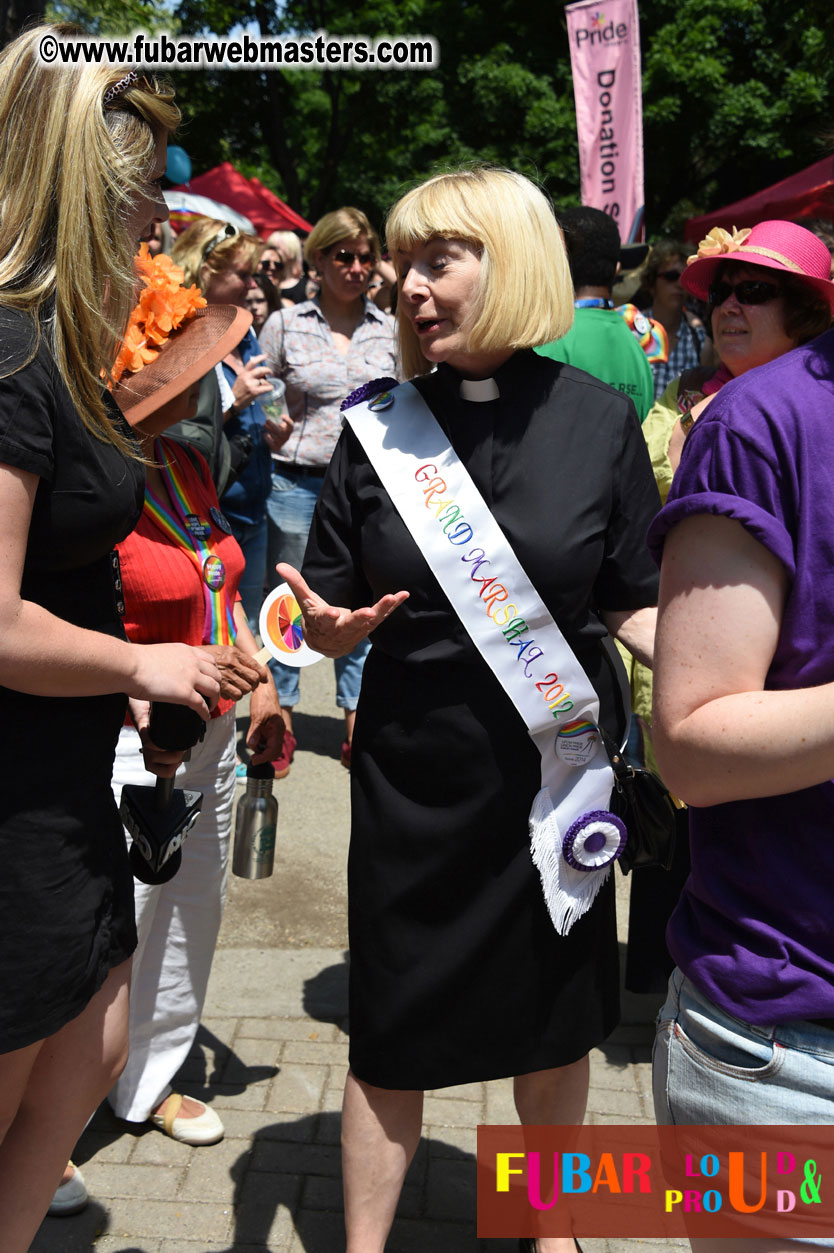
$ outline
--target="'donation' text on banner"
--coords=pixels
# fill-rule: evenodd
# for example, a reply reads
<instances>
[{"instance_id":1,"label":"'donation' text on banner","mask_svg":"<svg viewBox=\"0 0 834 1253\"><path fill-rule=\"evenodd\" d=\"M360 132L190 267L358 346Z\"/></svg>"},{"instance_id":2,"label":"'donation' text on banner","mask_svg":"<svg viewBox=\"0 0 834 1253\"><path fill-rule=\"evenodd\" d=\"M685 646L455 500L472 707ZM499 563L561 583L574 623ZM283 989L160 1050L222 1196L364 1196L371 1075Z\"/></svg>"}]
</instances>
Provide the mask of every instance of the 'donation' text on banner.
<instances>
[{"instance_id":1,"label":"'donation' text on banner","mask_svg":"<svg viewBox=\"0 0 834 1253\"><path fill-rule=\"evenodd\" d=\"M644 208L644 180L640 49L637 0L580 0L566 6L578 133L582 203L605 211L617 222L622 242L641 240Z\"/></svg>"}]
</instances>

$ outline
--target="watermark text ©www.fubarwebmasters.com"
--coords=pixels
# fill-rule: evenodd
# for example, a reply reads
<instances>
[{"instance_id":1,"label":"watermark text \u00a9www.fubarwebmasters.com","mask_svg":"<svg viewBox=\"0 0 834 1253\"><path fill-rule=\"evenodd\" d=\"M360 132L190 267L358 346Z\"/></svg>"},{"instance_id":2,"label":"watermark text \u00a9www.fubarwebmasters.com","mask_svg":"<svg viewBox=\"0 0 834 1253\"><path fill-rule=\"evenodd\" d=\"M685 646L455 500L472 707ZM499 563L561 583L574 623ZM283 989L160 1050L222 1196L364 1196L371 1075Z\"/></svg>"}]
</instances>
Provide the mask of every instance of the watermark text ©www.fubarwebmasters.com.
<instances>
[{"instance_id":1,"label":"watermark text \u00a9www.fubarwebmasters.com","mask_svg":"<svg viewBox=\"0 0 834 1253\"><path fill-rule=\"evenodd\" d=\"M198 37L175 37L165 32L150 34L138 30L125 40L87 36L59 37L48 33L40 39L39 52L41 62L55 66L109 64L151 68L202 69L221 67L228 69L327 69L432 70L440 64L440 53L437 40L430 36L333 36L322 30L308 36L256 37L244 31L238 38Z\"/></svg>"}]
</instances>

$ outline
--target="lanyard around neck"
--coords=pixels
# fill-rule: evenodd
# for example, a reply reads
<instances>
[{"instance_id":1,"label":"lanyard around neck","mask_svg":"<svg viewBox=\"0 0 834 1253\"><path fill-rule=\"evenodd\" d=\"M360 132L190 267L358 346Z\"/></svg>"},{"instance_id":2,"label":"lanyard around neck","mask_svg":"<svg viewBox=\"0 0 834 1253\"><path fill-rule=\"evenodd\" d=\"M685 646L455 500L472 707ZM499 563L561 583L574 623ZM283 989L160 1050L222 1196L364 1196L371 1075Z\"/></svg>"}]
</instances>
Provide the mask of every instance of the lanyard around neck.
<instances>
[{"instance_id":1,"label":"lanyard around neck","mask_svg":"<svg viewBox=\"0 0 834 1253\"><path fill-rule=\"evenodd\" d=\"M145 494L145 510L167 537L188 556L198 571L205 598L205 622L202 642L209 644L230 644L234 642L236 631L231 604L224 590L226 575L224 563L216 554L211 539L211 523L202 519L198 512L199 504L188 487L183 470L175 456L168 457L161 440L154 443L154 456L168 491L169 501L165 502L146 485Z\"/></svg>"}]
</instances>

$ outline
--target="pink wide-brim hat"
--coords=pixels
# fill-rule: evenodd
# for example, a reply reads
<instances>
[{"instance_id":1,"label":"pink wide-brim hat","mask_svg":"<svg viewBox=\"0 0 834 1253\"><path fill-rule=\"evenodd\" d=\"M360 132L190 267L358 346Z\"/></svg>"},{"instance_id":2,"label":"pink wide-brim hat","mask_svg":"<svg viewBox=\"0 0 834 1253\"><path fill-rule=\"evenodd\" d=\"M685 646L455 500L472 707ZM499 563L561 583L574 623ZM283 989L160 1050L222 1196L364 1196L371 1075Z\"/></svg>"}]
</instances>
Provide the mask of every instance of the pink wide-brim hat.
<instances>
[{"instance_id":1,"label":"pink wide-brim hat","mask_svg":"<svg viewBox=\"0 0 834 1253\"><path fill-rule=\"evenodd\" d=\"M834 285L830 278L832 258L825 244L810 231L794 223L781 220L770 220L759 223L749 230L729 231L714 227L699 245L697 254L689 257L680 281L683 287L701 300L708 300L708 290L719 268L724 262L744 263L793 275L820 293L834 314Z\"/></svg>"}]
</instances>

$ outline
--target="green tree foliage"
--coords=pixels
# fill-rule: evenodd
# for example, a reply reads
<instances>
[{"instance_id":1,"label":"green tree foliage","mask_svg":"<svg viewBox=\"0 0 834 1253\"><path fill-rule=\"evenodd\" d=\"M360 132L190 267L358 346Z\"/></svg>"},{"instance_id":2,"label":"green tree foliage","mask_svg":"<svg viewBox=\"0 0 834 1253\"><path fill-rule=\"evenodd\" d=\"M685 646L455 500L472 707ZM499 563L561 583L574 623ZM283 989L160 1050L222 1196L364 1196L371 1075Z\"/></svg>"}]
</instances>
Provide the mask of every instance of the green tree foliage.
<instances>
[{"instance_id":1,"label":"green tree foliage","mask_svg":"<svg viewBox=\"0 0 834 1253\"><path fill-rule=\"evenodd\" d=\"M46 16L49 21L74 23L89 33L103 36L126 34L138 28L150 32L156 30L171 30L175 28L174 16L153 0L96 0L95 4L82 0L69 0L69 2L56 2L46 5Z\"/></svg>"},{"instance_id":2,"label":"green tree foliage","mask_svg":"<svg viewBox=\"0 0 834 1253\"><path fill-rule=\"evenodd\" d=\"M306 71L182 74L176 79L183 109L194 120L183 139L198 170L226 158L261 178L311 220L338 204L355 203L365 208L377 223L401 188L440 165L476 159L497 160L539 178L557 198L576 196L576 137L562 12L548 0L532 0L525 6L493 0L473 4L444 0L365 0L350 11L330 0L292 0L280 12L259 3L228 5L222 0L182 0L177 10L184 29L195 34L206 28L227 31L232 22L256 21L263 34L307 33L323 29L332 35L432 34L441 46L441 66L434 71Z\"/></svg>"},{"instance_id":3,"label":"green tree foliage","mask_svg":"<svg viewBox=\"0 0 834 1253\"><path fill-rule=\"evenodd\" d=\"M686 217L732 202L793 173L831 152L834 127L834 9L829 0L807 0L802 5L776 0L641 0L647 210L650 226L677 227Z\"/></svg>"},{"instance_id":4,"label":"green tree foliage","mask_svg":"<svg viewBox=\"0 0 834 1253\"><path fill-rule=\"evenodd\" d=\"M435 71L180 71L174 74L186 123L180 138L198 172L226 160L255 175L311 220L338 204L357 203L378 223L401 188L439 167L475 159L495 160L537 178L559 204L578 202L578 157L567 34L562 6L546 0L356 0L350 11L333 0L288 0L279 7L261 0L175 0L171 15L151 0L74 0L53 10L102 33L178 26L184 33L225 35L244 24L264 35L307 34L323 29L334 35L431 34L438 40L442 60ZM828 0L639 0L643 68L647 225L652 235L678 228L687 217L751 193L826 154L834 127L834 7Z\"/></svg>"}]
</instances>

